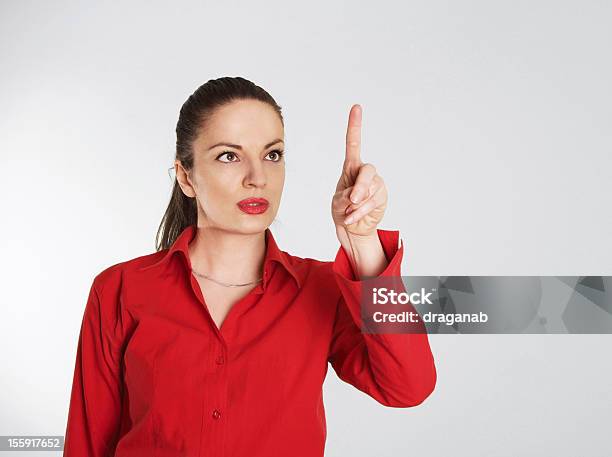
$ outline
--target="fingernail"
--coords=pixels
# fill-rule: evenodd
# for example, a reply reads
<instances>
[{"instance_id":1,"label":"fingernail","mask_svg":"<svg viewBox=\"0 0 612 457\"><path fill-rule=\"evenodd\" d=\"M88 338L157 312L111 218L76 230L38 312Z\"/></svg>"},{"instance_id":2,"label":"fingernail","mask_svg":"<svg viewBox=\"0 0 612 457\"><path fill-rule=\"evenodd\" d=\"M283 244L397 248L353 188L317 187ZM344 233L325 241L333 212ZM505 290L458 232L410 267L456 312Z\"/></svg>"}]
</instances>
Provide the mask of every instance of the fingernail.
<instances>
[{"instance_id":1,"label":"fingernail","mask_svg":"<svg viewBox=\"0 0 612 457\"><path fill-rule=\"evenodd\" d=\"M351 201L356 204L357 202L358 204L361 199L361 194L358 192L357 192L351 196Z\"/></svg>"},{"instance_id":2,"label":"fingernail","mask_svg":"<svg viewBox=\"0 0 612 457\"><path fill-rule=\"evenodd\" d=\"M353 223L354 218L353 216L349 216L349 217L345 219L345 224L348 224L346 225Z\"/></svg>"}]
</instances>

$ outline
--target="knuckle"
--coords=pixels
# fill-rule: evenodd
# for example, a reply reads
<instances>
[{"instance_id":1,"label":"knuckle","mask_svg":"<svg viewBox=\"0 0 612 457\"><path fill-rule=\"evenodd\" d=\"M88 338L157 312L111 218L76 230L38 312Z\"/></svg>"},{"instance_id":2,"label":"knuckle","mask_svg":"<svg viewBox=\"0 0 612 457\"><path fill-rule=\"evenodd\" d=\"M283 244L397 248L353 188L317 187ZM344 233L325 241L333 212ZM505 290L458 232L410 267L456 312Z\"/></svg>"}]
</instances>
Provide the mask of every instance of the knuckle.
<instances>
[{"instance_id":1,"label":"knuckle","mask_svg":"<svg viewBox=\"0 0 612 457\"><path fill-rule=\"evenodd\" d=\"M364 167L366 167L373 172L376 172L376 167L371 163L366 163L365 162Z\"/></svg>"}]
</instances>

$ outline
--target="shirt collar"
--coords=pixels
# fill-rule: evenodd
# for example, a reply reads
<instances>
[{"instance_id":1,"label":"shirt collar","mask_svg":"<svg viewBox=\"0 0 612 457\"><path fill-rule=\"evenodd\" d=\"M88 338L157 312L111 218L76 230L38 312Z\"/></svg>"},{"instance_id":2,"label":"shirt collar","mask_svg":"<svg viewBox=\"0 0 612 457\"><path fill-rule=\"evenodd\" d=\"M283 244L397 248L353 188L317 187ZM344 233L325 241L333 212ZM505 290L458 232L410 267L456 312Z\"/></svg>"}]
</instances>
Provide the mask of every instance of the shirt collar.
<instances>
[{"instance_id":1,"label":"shirt collar","mask_svg":"<svg viewBox=\"0 0 612 457\"><path fill-rule=\"evenodd\" d=\"M268 265L272 262L278 262L289 272L296 282L298 288L301 288L301 281L293 265L291 264L287 254L280 250L269 227L265 230L266 250L264 262L264 274L263 283L265 288L267 284L269 271ZM164 265L177 253L181 253L187 265L189 262L189 253L188 249L190 242L194 239L197 232L197 225L189 225L181 232L167 251L162 258L153 264L142 268L143 270Z\"/></svg>"}]
</instances>

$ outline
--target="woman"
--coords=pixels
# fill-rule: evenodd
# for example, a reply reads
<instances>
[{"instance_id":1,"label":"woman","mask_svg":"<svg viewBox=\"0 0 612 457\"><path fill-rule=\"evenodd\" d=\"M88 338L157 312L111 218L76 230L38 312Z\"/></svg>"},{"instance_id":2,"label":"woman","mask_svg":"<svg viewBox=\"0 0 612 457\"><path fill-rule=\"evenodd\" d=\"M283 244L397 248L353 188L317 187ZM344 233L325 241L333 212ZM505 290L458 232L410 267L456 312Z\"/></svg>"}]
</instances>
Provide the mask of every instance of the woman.
<instances>
[{"instance_id":1,"label":"woman","mask_svg":"<svg viewBox=\"0 0 612 457\"><path fill-rule=\"evenodd\" d=\"M241 77L226 77L204 83L182 106L176 130L176 179L170 202L159 229L157 252L110 266L94 278L81 326L64 449L64 456L203 456L323 456L326 434L322 388L329 362L340 378L388 407L418 406L433 390L437 376L426 333L398 334L368 334L361 331L359 298L364 277L400 276L403 246L399 247L399 232L378 229L388 201L384 182L372 165L360 162L361 106L353 106L349 115L346 156L330 209L340 246L333 263L294 256L279 249L269 228L278 210L284 183L284 126L280 107L266 91Z\"/></svg>"}]
</instances>

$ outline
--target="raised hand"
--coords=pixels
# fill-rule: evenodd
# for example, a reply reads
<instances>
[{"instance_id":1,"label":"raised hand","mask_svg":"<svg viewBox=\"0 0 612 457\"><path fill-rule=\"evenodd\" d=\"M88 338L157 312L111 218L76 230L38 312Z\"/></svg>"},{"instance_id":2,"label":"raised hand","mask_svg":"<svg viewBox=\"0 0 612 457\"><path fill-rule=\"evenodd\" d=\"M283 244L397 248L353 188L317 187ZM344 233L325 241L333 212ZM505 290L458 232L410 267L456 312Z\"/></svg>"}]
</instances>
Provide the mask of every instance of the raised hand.
<instances>
[{"instance_id":1,"label":"raised hand","mask_svg":"<svg viewBox=\"0 0 612 457\"><path fill-rule=\"evenodd\" d=\"M357 104L350 109L346 138L346 150L342 173L337 184L331 207L333 220L337 231L346 231L346 236L370 236L376 234L376 230L383 217L387 204L387 190L383 180L377 173L375 167L369 163L363 163L360 156L361 142L362 108Z\"/></svg>"}]
</instances>

